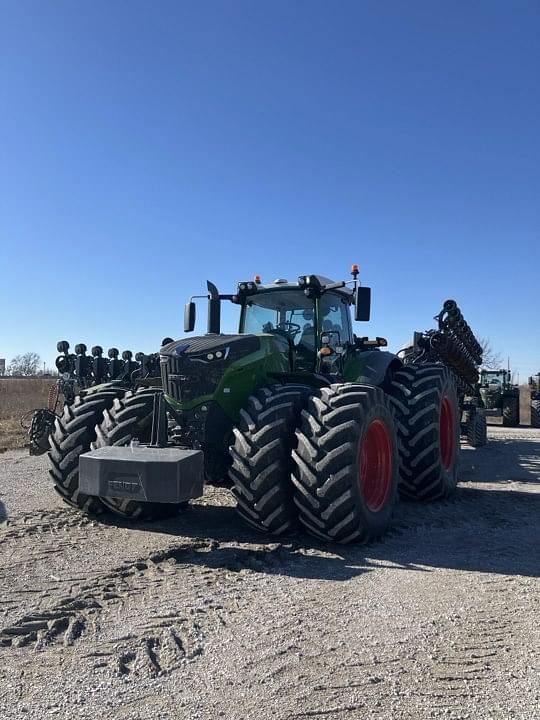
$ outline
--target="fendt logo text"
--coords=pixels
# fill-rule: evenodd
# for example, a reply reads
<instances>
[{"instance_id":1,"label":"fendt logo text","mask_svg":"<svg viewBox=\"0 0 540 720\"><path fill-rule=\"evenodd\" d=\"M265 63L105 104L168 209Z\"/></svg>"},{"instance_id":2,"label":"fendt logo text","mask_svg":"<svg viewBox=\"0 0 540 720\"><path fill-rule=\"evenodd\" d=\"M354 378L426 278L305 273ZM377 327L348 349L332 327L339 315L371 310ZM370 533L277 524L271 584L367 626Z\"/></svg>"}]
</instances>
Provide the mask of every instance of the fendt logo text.
<instances>
[{"instance_id":1,"label":"fendt logo text","mask_svg":"<svg viewBox=\"0 0 540 720\"><path fill-rule=\"evenodd\" d=\"M120 491L128 493L136 493L141 490L141 486L139 481L121 480L109 480L108 486L111 491Z\"/></svg>"}]
</instances>

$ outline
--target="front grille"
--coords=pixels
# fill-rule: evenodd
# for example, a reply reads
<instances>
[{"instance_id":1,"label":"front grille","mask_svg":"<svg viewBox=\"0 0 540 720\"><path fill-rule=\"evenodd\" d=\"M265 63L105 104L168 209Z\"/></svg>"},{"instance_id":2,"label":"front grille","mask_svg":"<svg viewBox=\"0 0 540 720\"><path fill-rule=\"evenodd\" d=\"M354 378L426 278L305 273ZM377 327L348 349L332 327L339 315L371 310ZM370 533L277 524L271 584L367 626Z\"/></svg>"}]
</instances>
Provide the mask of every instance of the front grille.
<instances>
[{"instance_id":1,"label":"front grille","mask_svg":"<svg viewBox=\"0 0 540 720\"><path fill-rule=\"evenodd\" d=\"M178 402L187 403L205 395L213 395L224 373L226 363L217 361L206 363L189 358L167 356L161 358L162 378L163 386L166 393Z\"/></svg>"}]
</instances>

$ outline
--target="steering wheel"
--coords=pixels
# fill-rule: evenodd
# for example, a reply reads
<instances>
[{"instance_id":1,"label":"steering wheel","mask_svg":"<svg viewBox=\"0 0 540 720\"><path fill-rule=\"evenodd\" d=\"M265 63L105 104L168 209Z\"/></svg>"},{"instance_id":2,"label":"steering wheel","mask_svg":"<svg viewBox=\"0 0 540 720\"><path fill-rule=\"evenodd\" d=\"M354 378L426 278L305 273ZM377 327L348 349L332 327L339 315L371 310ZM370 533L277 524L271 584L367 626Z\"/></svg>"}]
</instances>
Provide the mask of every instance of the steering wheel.
<instances>
[{"instance_id":1,"label":"steering wheel","mask_svg":"<svg viewBox=\"0 0 540 720\"><path fill-rule=\"evenodd\" d=\"M296 323L285 321L283 321L276 324L275 329L284 333L292 340L300 333L303 331L300 325Z\"/></svg>"}]
</instances>

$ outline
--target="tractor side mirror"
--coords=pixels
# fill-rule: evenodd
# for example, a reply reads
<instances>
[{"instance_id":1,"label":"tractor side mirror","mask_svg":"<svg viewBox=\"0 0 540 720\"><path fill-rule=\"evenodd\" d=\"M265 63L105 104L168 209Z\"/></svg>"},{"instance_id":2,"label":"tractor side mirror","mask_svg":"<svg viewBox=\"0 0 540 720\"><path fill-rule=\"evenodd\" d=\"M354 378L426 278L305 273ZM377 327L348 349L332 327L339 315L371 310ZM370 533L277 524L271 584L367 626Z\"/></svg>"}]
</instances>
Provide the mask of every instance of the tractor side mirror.
<instances>
[{"instance_id":1,"label":"tractor side mirror","mask_svg":"<svg viewBox=\"0 0 540 720\"><path fill-rule=\"evenodd\" d=\"M362 286L356 288L355 311L355 321L369 321L370 317L371 297L371 288Z\"/></svg>"},{"instance_id":2,"label":"tractor side mirror","mask_svg":"<svg viewBox=\"0 0 540 720\"><path fill-rule=\"evenodd\" d=\"M184 332L191 332L195 329L196 315L196 307L195 302L191 301L186 303L184 313Z\"/></svg>"}]
</instances>

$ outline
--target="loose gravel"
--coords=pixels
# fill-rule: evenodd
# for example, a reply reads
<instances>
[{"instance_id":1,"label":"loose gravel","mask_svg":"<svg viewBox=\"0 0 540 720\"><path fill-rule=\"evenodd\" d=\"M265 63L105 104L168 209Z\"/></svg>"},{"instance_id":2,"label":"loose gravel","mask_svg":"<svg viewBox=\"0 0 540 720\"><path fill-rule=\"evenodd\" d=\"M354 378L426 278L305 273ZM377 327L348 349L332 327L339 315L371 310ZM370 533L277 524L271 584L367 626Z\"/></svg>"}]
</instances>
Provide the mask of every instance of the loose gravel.
<instances>
[{"instance_id":1,"label":"loose gravel","mask_svg":"<svg viewBox=\"0 0 540 720\"><path fill-rule=\"evenodd\" d=\"M0 718L69 718L285 720L296 718L455 719L511 718L532 720L540 717L540 634L538 629L540 557L540 430L491 427L486 448L462 450L461 485L452 501L427 504L401 503L392 530L382 542L368 546L325 545L301 534L278 542L241 525L227 489L208 488L204 497L176 519L160 523L118 526L110 515L96 521L69 508L53 493L44 457L34 458L15 450L0 454Z\"/></svg>"}]
</instances>

